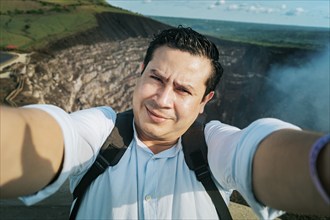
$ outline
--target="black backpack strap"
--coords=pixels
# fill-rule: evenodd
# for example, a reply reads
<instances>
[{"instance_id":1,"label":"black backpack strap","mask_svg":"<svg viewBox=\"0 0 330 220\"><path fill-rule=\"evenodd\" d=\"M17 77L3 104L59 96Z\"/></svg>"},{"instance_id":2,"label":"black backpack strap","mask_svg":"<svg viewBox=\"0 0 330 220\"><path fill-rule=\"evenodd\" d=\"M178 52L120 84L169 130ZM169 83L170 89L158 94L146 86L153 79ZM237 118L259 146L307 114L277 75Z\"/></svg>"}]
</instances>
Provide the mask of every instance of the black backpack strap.
<instances>
[{"instance_id":1,"label":"black backpack strap","mask_svg":"<svg viewBox=\"0 0 330 220\"><path fill-rule=\"evenodd\" d=\"M207 147L204 134L204 119L202 114L192 125L182 137L182 143L185 160L189 168L195 172L197 178L203 185L211 199L216 209L219 219L224 220L232 220L229 210L222 197L212 178L207 158Z\"/></svg>"},{"instance_id":2,"label":"black backpack strap","mask_svg":"<svg viewBox=\"0 0 330 220\"><path fill-rule=\"evenodd\" d=\"M132 110L117 114L117 117L115 127L104 143L96 160L84 176L75 189L73 193L74 199L76 199L74 206L70 214L70 219L75 219L85 192L90 184L110 166L113 166L117 164L125 152L130 143L133 138L133 114ZM185 160L189 168L195 172L197 178L203 185L213 202L218 214L220 220L232 220L229 210L215 184L212 179L207 160L207 147L204 135L204 121L199 117L182 137L184 156L185 156Z\"/></svg>"},{"instance_id":3,"label":"black backpack strap","mask_svg":"<svg viewBox=\"0 0 330 220\"><path fill-rule=\"evenodd\" d=\"M92 182L110 166L115 166L119 161L125 152L133 138L133 113L132 109L122 113L117 114L117 117L114 128L102 146L98 155L95 161L83 177L79 183L76 187L73 193L73 198L76 199L74 206L70 214L70 219L75 219L80 206L81 202L88 187Z\"/></svg>"}]
</instances>

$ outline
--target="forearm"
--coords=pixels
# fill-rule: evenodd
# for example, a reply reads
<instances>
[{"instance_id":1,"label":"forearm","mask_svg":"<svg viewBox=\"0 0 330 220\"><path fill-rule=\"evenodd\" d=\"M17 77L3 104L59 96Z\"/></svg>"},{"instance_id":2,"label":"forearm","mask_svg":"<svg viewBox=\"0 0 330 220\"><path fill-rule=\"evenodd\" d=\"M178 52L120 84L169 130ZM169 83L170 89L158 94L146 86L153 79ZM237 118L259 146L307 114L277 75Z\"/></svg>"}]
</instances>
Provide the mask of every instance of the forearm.
<instances>
[{"instance_id":1,"label":"forearm","mask_svg":"<svg viewBox=\"0 0 330 220\"><path fill-rule=\"evenodd\" d=\"M264 204L271 207L291 212L300 213L326 215L330 215L329 206L324 200L313 182L310 174L309 157L310 150L314 143L320 136L319 134L290 130L281 130L272 134L261 143L255 155L253 162L253 188L256 196L259 201ZM320 153L317 162L317 169L323 186L327 188L329 194L329 178L330 172L329 157L330 159L329 143Z\"/></svg>"},{"instance_id":2,"label":"forearm","mask_svg":"<svg viewBox=\"0 0 330 220\"><path fill-rule=\"evenodd\" d=\"M4 198L20 196L36 192L48 184L54 177L60 168L63 156L63 139L60 127L54 119L45 112L36 109L10 108L1 106L1 110L0 114L1 120L1 140L0 145L1 149L0 172L0 196Z\"/></svg>"}]
</instances>

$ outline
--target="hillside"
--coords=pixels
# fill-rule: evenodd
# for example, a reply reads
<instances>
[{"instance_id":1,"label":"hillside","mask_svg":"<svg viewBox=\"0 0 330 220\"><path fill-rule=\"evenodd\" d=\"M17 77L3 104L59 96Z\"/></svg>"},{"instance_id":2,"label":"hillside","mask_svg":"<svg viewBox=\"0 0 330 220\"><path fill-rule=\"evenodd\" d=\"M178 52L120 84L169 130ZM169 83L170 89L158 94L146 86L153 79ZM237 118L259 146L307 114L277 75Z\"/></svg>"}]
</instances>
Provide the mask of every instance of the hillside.
<instances>
[{"instance_id":1,"label":"hillside","mask_svg":"<svg viewBox=\"0 0 330 220\"><path fill-rule=\"evenodd\" d=\"M37 49L43 48L51 42L55 42L60 39L90 30L100 25L98 17L101 13L117 13L134 15L131 12L111 6L103 0L18 0L10 1L4 0L0 2L0 27L1 31L0 46L0 50L12 49L10 50L31 51Z\"/></svg>"},{"instance_id":2,"label":"hillside","mask_svg":"<svg viewBox=\"0 0 330 220\"><path fill-rule=\"evenodd\" d=\"M86 45L90 45L102 42L124 40L128 38L149 37L156 33L160 30L168 28L170 26L154 20L132 14L104 12L95 15L95 17L98 25L94 27L87 30L61 39L48 45L44 50L50 50L52 51L65 49L73 46L82 44Z\"/></svg>"}]
</instances>

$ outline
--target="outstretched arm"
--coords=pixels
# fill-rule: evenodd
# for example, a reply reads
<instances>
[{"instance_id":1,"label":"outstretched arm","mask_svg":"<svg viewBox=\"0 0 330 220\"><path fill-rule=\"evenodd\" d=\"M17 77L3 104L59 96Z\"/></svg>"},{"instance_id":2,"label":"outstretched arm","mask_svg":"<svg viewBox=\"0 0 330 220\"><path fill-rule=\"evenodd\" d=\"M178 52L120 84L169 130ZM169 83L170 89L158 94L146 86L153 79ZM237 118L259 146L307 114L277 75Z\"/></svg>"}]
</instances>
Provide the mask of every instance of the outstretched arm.
<instances>
[{"instance_id":1,"label":"outstretched arm","mask_svg":"<svg viewBox=\"0 0 330 220\"><path fill-rule=\"evenodd\" d=\"M277 131L270 135L261 142L253 161L253 188L257 199L262 203L268 206L282 210L297 213L324 215L330 216L330 204L323 199L312 180L310 172L310 161L309 156L311 148L314 144L321 136L318 134L301 131L291 130L286 129ZM328 197L330 193L330 146L329 141L322 150L317 158L316 166L319 177Z\"/></svg>"},{"instance_id":2,"label":"outstretched arm","mask_svg":"<svg viewBox=\"0 0 330 220\"><path fill-rule=\"evenodd\" d=\"M33 193L48 185L54 178L59 171L62 162L64 149L62 132L58 124L48 113L37 109L23 108L12 108L0 106L0 118L1 122L0 133L0 185L0 198L7 198L21 196Z\"/></svg>"}]
</instances>

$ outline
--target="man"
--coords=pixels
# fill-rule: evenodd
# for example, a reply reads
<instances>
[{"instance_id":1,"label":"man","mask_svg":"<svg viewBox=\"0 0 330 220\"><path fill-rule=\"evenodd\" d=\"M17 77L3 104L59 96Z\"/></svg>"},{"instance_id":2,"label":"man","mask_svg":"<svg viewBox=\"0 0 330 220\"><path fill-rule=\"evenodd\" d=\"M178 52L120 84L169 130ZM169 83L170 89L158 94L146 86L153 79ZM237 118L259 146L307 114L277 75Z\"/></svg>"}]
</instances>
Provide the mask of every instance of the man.
<instances>
[{"instance_id":1,"label":"man","mask_svg":"<svg viewBox=\"0 0 330 220\"><path fill-rule=\"evenodd\" d=\"M88 219L214 219L218 217L211 200L200 183L185 162L180 138L203 110L208 101L212 99L215 87L222 74L218 51L213 43L189 28L180 27L163 31L150 43L133 96L134 128L134 138L123 156L117 165L109 168L91 184L81 204L77 218ZM227 204L232 190L238 190L260 218L269 219L283 214L282 210L324 215L329 215L330 155L329 137L318 134L302 131L296 126L274 119L260 119L243 130L215 121L207 123L205 129L205 137L208 148L208 159L212 174ZM27 204L33 204L54 193L70 176L70 186L72 191L95 159L100 148L114 126L116 114L110 107L101 107L84 110L69 114L54 106L48 105L34 105L16 109L1 107L1 197L23 196L22 200Z\"/></svg>"}]
</instances>

